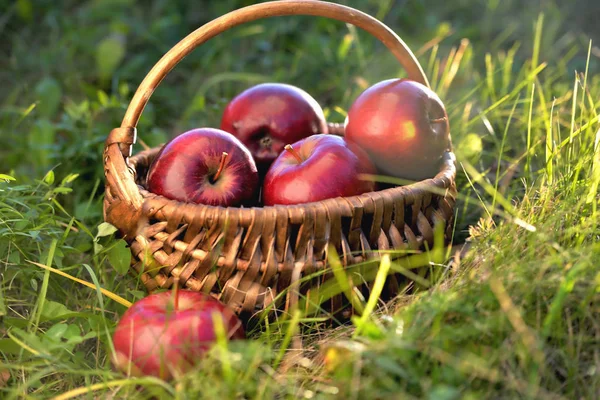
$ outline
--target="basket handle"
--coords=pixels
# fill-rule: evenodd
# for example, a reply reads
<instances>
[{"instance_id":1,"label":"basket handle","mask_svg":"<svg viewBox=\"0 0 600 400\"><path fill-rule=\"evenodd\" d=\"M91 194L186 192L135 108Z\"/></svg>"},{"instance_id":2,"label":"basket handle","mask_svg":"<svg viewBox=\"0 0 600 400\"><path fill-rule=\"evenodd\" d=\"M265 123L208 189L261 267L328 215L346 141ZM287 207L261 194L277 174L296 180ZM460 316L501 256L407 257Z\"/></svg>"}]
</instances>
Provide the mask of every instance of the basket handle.
<instances>
[{"instance_id":1,"label":"basket handle","mask_svg":"<svg viewBox=\"0 0 600 400\"><path fill-rule=\"evenodd\" d=\"M199 46L211 38L233 27L249 22L268 17L292 15L308 15L325 17L338 20L352 24L366 31L381 41L399 61L406 71L409 78L429 86L428 81L422 69L415 56L403 41L389 28L385 24L365 13L343 5L315 0L283 0L256 4L232 11L207 23L188 35L168 51L149 72L141 83L129 105L122 122L121 127L136 127L141 114L144 108L153 92L167 74L186 56Z\"/></svg>"},{"instance_id":2,"label":"basket handle","mask_svg":"<svg viewBox=\"0 0 600 400\"><path fill-rule=\"evenodd\" d=\"M379 40L392 52L406 71L409 78L429 87L429 82L415 56L403 41L385 24L367 14L352 8L338 4L316 0L282 0L256 4L235 10L211 21L194 31L174 46L158 61L141 82L126 111L120 127L112 130L106 142L105 155L116 155L118 151L123 156L123 160L111 160L117 163L116 168L125 167L124 161L131 155L132 146L136 140L136 126L143 110L155 89L169 72L186 56L199 46L211 38L235 26L267 17L294 15L307 15L325 17L349 23L366 31ZM136 191L132 176L120 173L118 179L122 190L116 195L135 204L141 204L140 195Z\"/></svg>"}]
</instances>

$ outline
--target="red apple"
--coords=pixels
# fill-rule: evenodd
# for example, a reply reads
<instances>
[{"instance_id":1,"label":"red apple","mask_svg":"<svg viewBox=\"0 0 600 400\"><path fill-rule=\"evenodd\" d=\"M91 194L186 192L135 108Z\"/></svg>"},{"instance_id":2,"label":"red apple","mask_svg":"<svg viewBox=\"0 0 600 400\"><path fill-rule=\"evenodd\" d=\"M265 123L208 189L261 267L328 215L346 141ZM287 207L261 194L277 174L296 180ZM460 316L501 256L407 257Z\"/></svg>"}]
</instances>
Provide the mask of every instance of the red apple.
<instances>
[{"instance_id":1,"label":"red apple","mask_svg":"<svg viewBox=\"0 0 600 400\"><path fill-rule=\"evenodd\" d=\"M283 150L284 146L314 134L321 133L327 133L327 126L322 109L315 99L303 90L292 85L277 83L266 83L254 86L242 92L229 103L224 111L221 123L221 129L232 133L248 147L260 169L265 170Z\"/></svg>"},{"instance_id":2,"label":"red apple","mask_svg":"<svg viewBox=\"0 0 600 400\"><path fill-rule=\"evenodd\" d=\"M433 177L440 171L442 154L451 147L448 118L442 101L431 89L417 82L405 79L392 79L377 83L366 90L355 100L348 112L345 129L345 138L366 150L380 172L387 175L410 180L420 180Z\"/></svg>"},{"instance_id":3,"label":"red apple","mask_svg":"<svg viewBox=\"0 0 600 400\"><path fill-rule=\"evenodd\" d=\"M147 179L148 191L179 201L221 206L236 206L254 199L258 184L258 172L249 150L237 139L229 133L217 129L207 128L199 128L184 133L174 138L163 147L149 168Z\"/></svg>"},{"instance_id":4,"label":"red apple","mask_svg":"<svg viewBox=\"0 0 600 400\"><path fill-rule=\"evenodd\" d=\"M374 182L365 174L375 174L375 168L364 151L340 137L326 134L317 134L299 141L292 145L286 146L286 151L282 152L269 169L266 175L263 187L263 201L265 205L286 204L295 204L318 201L335 197L356 195L374 190Z\"/></svg>"},{"instance_id":5,"label":"red apple","mask_svg":"<svg viewBox=\"0 0 600 400\"><path fill-rule=\"evenodd\" d=\"M218 318L222 320L226 336L229 340L244 339L245 335L241 322L233 311L211 296L204 293L181 290L175 292L163 292L149 295L133 304L124 314L120 320L113 335L115 354L113 360L114 365L124 373L136 376L149 375L169 379L180 373L184 373L193 367L217 339L213 318Z\"/></svg>"}]
</instances>

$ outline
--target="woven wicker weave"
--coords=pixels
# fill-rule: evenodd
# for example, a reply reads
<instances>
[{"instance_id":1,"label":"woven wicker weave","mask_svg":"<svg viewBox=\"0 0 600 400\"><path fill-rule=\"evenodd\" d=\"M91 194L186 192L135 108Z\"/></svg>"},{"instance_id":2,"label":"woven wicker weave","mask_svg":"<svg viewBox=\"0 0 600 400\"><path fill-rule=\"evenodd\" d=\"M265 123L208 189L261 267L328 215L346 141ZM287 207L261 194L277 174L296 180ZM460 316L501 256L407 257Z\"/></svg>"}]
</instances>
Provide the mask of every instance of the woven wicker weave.
<instances>
[{"instance_id":1,"label":"woven wicker weave","mask_svg":"<svg viewBox=\"0 0 600 400\"><path fill-rule=\"evenodd\" d=\"M428 81L413 54L396 34L379 21L357 10L336 4L310 0L289 0L257 4L234 11L210 22L192 33L171 49L152 69L141 83L131 102L120 127L113 130L107 138L104 154L106 185L104 208L105 220L115 225L130 244L133 256L133 267L149 291L171 287L176 276L181 287L211 293L238 312L255 312L273 303L273 299L303 277L326 268L329 247L335 247L345 267L379 256L378 250L400 249L419 250L432 243L434 229L441 225L448 241L451 234L455 196L455 161L452 152L445 153L441 169L437 176L408 186L397 187L346 198L336 198L302 205L246 208L228 208L182 203L150 193L144 188L146 171L160 148L150 149L131 156L132 146L136 140L136 126L142 111L155 88L172 68L196 47L220 33L234 26L265 17L289 15L311 15L337 19L364 29L382 42L402 64L410 78L428 86ZM394 295L398 289L398 282L392 277L388 281L387 294ZM340 134L344 131L339 125L330 124L330 131ZM343 303L339 295L330 300L333 308ZM279 308L289 308L289 296ZM310 280L310 285L318 285L323 279Z\"/></svg>"}]
</instances>

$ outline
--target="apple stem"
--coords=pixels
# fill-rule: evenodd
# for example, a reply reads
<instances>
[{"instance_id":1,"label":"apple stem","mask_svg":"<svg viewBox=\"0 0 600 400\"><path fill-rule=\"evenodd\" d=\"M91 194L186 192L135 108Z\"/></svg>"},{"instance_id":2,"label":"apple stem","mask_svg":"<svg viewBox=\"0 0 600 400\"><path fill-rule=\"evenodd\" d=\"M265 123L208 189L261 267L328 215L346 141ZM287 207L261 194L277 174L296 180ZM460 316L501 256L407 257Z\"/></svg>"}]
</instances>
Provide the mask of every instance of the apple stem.
<instances>
[{"instance_id":1,"label":"apple stem","mask_svg":"<svg viewBox=\"0 0 600 400\"><path fill-rule=\"evenodd\" d=\"M284 148L284 149L292 154L300 164L301 162L302 164L303 160L296 150L289 144L287 144Z\"/></svg>"},{"instance_id":2,"label":"apple stem","mask_svg":"<svg viewBox=\"0 0 600 400\"><path fill-rule=\"evenodd\" d=\"M225 165L226 159L228 155L228 153L227 152L223 152L221 158L219 167L213 178L213 181L219 180L218 179Z\"/></svg>"},{"instance_id":3,"label":"apple stem","mask_svg":"<svg viewBox=\"0 0 600 400\"><path fill-rule=\"evenodd\" d=\"M178 309L178 302L179 298L178 294L179 284L179 276L176 276L174 279L173 294L174 299L173 302L174 311L177 311Z\"/></svg>"}]
</instances>

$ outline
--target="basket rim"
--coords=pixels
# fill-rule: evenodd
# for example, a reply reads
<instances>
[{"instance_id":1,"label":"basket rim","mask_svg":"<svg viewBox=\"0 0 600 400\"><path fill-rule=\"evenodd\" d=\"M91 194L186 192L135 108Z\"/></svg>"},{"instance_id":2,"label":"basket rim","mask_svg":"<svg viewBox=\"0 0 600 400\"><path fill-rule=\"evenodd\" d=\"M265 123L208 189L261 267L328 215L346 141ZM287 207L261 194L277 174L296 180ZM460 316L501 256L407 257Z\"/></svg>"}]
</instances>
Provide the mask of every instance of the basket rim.
<instances>
[{"instance_id":1,"label":"basket rim","mask_svg":"<svg viewBox=\"0 0 600 400\"><path fill-rule=\"evenodd\" d=\"M234 210L241 213L254 213L258 210L288 210L305 209L334 202L339 202L344 199L350 206L358 201L364 204L363 200L367 198L371 198L376 195L387 194L393 196L406 195L414 191L420 191L429 192L433 194L443 195L443 193L435 193L437 189L445 192L452 184L455 180L456 172L455 155L450 149L442 154L442 164L439 171L434 177L421 180L405 185L397 186L363 193L358 195L348 196L341 196L310 202L294 204L280 204L269 206L267 205L246 207L242 206L219 206L175 200L152 192L145 187L139 184L136 185L144 203L150 199L156 199L167 204L182 206L192 207L197 210L210 210L229 211ZM133 155L129 160L130 167L135 171L137 170L137 160L139 157L152 152L158 152L162 146L156 146Z\"/></svg>"}]
</instances>

